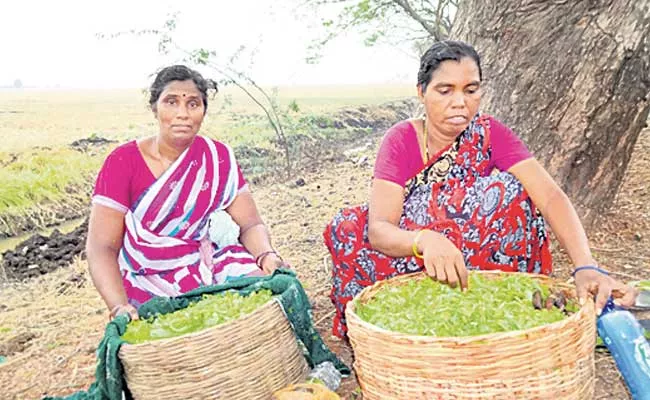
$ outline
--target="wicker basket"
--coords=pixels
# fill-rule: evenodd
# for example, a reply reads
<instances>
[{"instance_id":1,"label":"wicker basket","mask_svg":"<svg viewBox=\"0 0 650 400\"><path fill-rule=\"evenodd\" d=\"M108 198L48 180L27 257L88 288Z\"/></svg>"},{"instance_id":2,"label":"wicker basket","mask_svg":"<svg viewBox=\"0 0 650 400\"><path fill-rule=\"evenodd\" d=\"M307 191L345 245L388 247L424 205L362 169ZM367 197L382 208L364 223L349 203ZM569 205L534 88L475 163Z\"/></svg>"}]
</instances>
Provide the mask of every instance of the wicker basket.
<instances>
[{"instance_id":1,"label":"wicker basket","mask_svg":"<svg viewBox=\"0 0 650 400\"><path fill-rule=\"evenodd\" d=\"M273 400L340 400L340 397L335 393L329 390L328 388L321 384L302 383L302 384L291 385L273 394Z\"/></svg>"},{"instance_id":2,"label":"wicker basket","mask_svg":"<svg viewBox=\"0 0 650 400\"><path fill-rule=\"evenodd\" d=\"M410 335L388 331L361 320L355 312L354 302L348 303L346 312L348 333L355 355L354 367L363 392L363 400L417 399L591 399L594 394L595 369L594 362L594 350L596 334L593 301L588 301L578 312L561 321L526 330L467 337L439 337ZM367 301L385 284L398 285L413 279L424 279L425 273L417 273L379 282L363 290L355 299L362 302ZM529 275L545 284L575 296L572 286L543 276ZM480 272L489 278L499 277L500 272Z\"/></svg>"},{"instance_id":3,"label":"wicker basket","mask_svg":"<svg viewBox=\"0 0 650 400\"><path fill-rule=\"evenodd\" d=\"M124 344L119 351L127 386L136 400L159 399L270 399L274 391L305 379L309 369L289 323L278 301L273 300L253 312L234 321L183 336L134 345Z\"/></svg>"}]
</instances>

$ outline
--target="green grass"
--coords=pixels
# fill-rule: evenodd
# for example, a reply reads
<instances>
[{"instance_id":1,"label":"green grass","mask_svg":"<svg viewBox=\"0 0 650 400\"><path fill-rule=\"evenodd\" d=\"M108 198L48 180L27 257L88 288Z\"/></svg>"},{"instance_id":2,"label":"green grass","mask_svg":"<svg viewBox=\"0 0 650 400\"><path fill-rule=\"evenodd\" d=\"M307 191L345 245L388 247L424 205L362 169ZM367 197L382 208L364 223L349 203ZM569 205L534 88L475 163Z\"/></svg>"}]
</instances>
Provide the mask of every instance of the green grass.
<instances>
[{"instance_id":1,"label":"green grass","mask_svg":"<svg viewBox=\"0 0 650 400\"><path fill-rule=\"evenodd\" d=\"M0 153L0 165L4 165L0 170L0 217L10 215L17 216L26 214L36 205L62 201L71 196L83 196L87 190L79 190L85 187L91 189L97 172L108 152L118 144L114 144L95 154L82 153L68 147L46 148L37 148L15 153ZM214 133L216 127L207 125L202 131L206 135L223 141L236 148L241 147L263 149L271 153L279 151L270 142L276 137L275 133L263 117L252 115L233 122L228 128L227 134L218 135ZM252 174L261 173L268 167L266 157L253 157L241 161L243 168ZM307 129L306 123L285 121L289 131L305 133ZM69 193L73 187L73 194Z\"/></svg>"},{"instance_id":2,"label":"green grass","mask_svg":"<svg viewBox=\"0 0 650 400\"><path fill-rule=\"evenodd\" d=\"M102 162L102 158L98 156L93 157L68 148L53 150L38 149L19 154L17 160L0 169L0 215L10 214L17 215L36 204L60 201L71 195L68 191L73 188L91 181ZM0 160L7 160L10 156L6 154L0 154Z\"/></svg>"}]
</instances>

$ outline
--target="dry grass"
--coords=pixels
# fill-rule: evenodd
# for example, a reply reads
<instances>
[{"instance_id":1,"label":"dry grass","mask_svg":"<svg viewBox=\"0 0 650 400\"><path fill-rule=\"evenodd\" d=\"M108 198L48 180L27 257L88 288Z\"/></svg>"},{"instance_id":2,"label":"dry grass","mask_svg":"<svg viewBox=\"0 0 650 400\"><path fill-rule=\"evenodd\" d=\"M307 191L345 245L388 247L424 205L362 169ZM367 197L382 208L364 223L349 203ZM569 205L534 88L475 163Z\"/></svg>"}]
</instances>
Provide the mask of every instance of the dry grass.
<instances>
[{"instance_id":1,"label":"dry grass","mask_svg":"<svg viewBox=\"0 0 650 400\"><path fill-rule=\"evenodd\" d=\"M45 393L63 395L86 387L92 382L95 362L93 351L100 339L107 316L103 305L89 279L83 262L76 261L72 266L27 283L11 285L2 289L0 296L0 343L9 335L25 332L37 335L22 352L12 355L5 364L0 364L0 392L8 399L37 398ZM304 170L299 176L307 183L300 187L290 184L281 184L253 187L254 195L271 230L277 247L296 269L314 305L314 319L320 332L331 346L349 362L351 358L350 348L330 335L333 308L327 296L330 289L330 267L322 240L322 229L339 207L360 203L367 198L372 163L377 143L376 137L369 144L359 143L362 147L345 162L314 165ZM650 278L650 251L649 247L650 209L647 184L650 172L650 131L646 130L640 138L622 190L611 212L607 214L602 229L589 233L598 260L625 280ZM621 400L630 398L608 353L597 352L597 399ZM555 247L556 276L567 279L569 270L565 255ZM345 399L354 399L357 385L354 379L350 377L339 391ZM369 156L369 162L357 167L356 162L363 155Z\"/></svg>"},{"instance_id":2,"label":"dry grass","mask_svg":"<svg viewBox=\"0 0 650 400\"><path fill-rule=\"evenodd\" d=\"M23 353L9 357L5 364L0 364L0 392L10 399L37 398L45 393L62 395L86 388L93 380L95 361L93 352L102 336L108 314L85 269L85 262L76 261L73 265L27 283L16 284L0 289L0 329L10 329L12 333L29 332L37 333ZM256 200L272 232L274 242L281 253L296 269L314 305L315 320L329 343L337 342L329 334L332 307L326 297L329 290L330 267L326 260L326 251L322 244L321 232L329 218L342 206L362 201L367 195L370 170L367 164L357 168L353 162L361 154L371 155L375 150L370 145L363 152L352 155L351 162L316 167L302 175L307 183L304 187L282 184L253 188ZM343 348L339 351L349 358L349 349ZM344 178L344 171L352 173ZM354 385L351 379L346 386Z\"/></svg>"},{"instance_id":3,"label":"dry grass","mask_svg":"<svg viewBox=\"0 0 650 400\"><path fill-rule=\"evenodd\" d=\"M0 304L4 310L0 313L0 327L5 331L2 335L2 342L11 344L12 338L27 334L33 337L20 352L9 356L7 362L0 364L0 392L7 398L19 399L36 398L46 394L67 393L85 388L94 378L95 357L94 353L103 333L102 327L106 322L105 306L91 284L86 281L85 263L78 260L71 266L26 284L16 284L2 289ZM20 350L21 345L13 350Z\"/></svg>"},{"instance_id":4,"label":"dry grass","mask_svg":"<svg viewBox=\"0 0 650 400\"><path fill-rule=\"evenodd\" d=\"M136 90L80 90L72 91L50 90L6 90L0 90L0 135L3 139L0 145L0 152L18 152L38 146L58 147L66 145L75 140L88 137L92 134L121 141L154 133L157 125L148 106L148 97L144 92ZM415 95L415 88L407 85L314 86L278 87L278 100L285 106L294 99L304 112L327 113L343 107L364 104L376 104ZM217 136L227 133L234 122L233 117L244 114L261 114L261 110L237 89L229 87L210 100L208 116L204 124L204 131ZM229 96L232 104L226 106L225 101Z\"/></svg>"},{"instance_id":5,"label":"dry grass","mask_svg":"<svg viewBox=\"0 0 650 400\"><path fill-rule=\"evenodd\" d=\"M120 142L153 134L157 131L157 122L148 107L146 93L136 90L82 90L70 91L0 90L0 135L3 139L0 145L0 233L16 235L29 226L45 226L40 220L49 218L49 208L56 214L70 214L68 203L60 201L65 198L74 197L76 208L88 202L89 190L78 190L82 188L91 189L95 174L106 155L116 144L81 152L66 147L75 140L96 136ZM310 134L313 125L301 122L301 118L308 120L330 114L344 106L370 105L403 98L414 93L411 87L402 85L375 85L371 86L312 86L279 88L277 99L284 109L292 101L296 101L301 110L288 114L284 123L286 134ZM275 135L259 108L239 90L229 87L210 102L208 115L203 124L202 133L222 140L234 146L269 148ZM261 160L250 160L250 165L244 165L256 173L264 168ZM325 129L316 134L341 134L337 129Z\"/></svg>"}]
</instances>

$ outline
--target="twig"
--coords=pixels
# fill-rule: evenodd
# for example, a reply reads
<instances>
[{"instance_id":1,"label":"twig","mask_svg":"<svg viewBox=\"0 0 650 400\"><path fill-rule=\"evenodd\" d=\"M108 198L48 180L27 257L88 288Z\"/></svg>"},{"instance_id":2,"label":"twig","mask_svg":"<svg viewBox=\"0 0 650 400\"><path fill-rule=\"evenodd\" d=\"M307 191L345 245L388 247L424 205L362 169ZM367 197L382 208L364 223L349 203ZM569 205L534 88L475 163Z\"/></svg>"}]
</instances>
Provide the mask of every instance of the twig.
<instances>
[{"instance_id":1,"label":"twig","mask_svg":"<svg viewBox=\"0 0 650 400\"><path fill-rule=\"evenodd\" d=\"M633 255L626 255L621 258L629 258L644 261L642 262L646 262L650 261L650 257L639 256Z\"/></svg>"},{"instance_id":2,"label":"twig","mask_svg":"<svg viewBox=\"0 0 650 400\"><path fill-rule=\"evenodd\" d=\"M316 323L315 321L314 327L318 326L321 323L325 320L329 318L334 314L335 314L336 310L332 310L324 316L320 318Z\"/></svg>"},{"instance_id":3,"label":"twig","mask_svg":"<svg viewBox=\"0 0 650 400\"><path fill-rule=\"evenodd\" d=\"M66 356L62 357L56 362L55 366L58 367L65 363L66 363L74 356L78 353L79 353L80 349L78 347L76 350Z\"/></svg>"},{"instance_id":4,"label":"twig","mask_svg":"<svg viewBox=\"0 0 650 400\"><path fill-rule=\"evenodd\" d=\"M39 382L35 382L37 383L34 383L29 386L18 391L18 393L23 393L33 388L39 384Z\"/></svg>"},{"instance_id":5,"label":"twig","mask_svg":"<svg viewBox=\"0 0 650 400\"><path fill-rule=\"evenodd\" d=\"M326 274L330 274L331 272L331 264L329 261L331 260L330 256L326 255L324 256L323 257L323 263L324 271Z\"/></svg>"},{"instance_id":6,"label":"twig","mask_svg":"<svg viewBox=\"0 0 650 400\"><path fill-rule=\"evenodd\" d=\"M610 252L614 253L618 252L627 251L627 249L623 248L615 248L611 249L592 247L591 249L596 252ZM650 257L639 256L627 254L622 258L626 258L637 259L643 261L650 261Z\"/></svg>"},{"instance_id":7,"label":"twig","mask_svg":"<svg viewBox=\"0 0 650 400\"><path fill-rule=\"evenodd\" d=\"M26 353L21 355L14 358L8 358L6 362L0 364L0 369L5 368L13 364L28 358L32 355L31 351L30 353Z\"/></svg>"},{"instance_id":8,"label":"twig","mask_svg":"<svg viewBox=\"0 0 650 400\"><path fill-rule=\"evenodd\" d=\"M636 280L641 280L643 279L637 276L621 272L615 271L609 271L610 274L612 274L629 278Z\"/></svg>"},{"instance_id":9,"label":"twig","mask_svg":"<svg viewBox=\"0 0 650 400\"><path fill-rule=\"evenodd\" d=\"M592 251L611 252L618 252L626 250L627 249L621 248L614 248L610 249L604 248L592 247L591 249Z\"/></svg>"},{"instance_id":10,"label":"twig","mask_svg":"<svg viewBox=\"0 0 650 400\"><path fill-rule=\"evenodd\" d=\"M2 258L0 255L0 267L1 271L0 278L0 282L8 282L8 276L5 268L3 260L2 262Z\"/></svg>"}]
</instances>

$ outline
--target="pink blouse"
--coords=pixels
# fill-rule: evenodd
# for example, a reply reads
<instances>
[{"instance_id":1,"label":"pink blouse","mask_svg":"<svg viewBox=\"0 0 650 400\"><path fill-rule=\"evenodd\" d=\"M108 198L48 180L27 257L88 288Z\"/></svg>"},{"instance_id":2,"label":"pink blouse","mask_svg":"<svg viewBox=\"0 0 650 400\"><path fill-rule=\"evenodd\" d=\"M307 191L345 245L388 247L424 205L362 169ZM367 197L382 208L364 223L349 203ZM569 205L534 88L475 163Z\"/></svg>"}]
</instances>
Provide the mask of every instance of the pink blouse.
<instances>
[{"instance_id":1,"label":"pink blouse","mask_svg":"<svg viewBox=\"0 0 650 400\"><path fill-rule=\"evenodd\" d=\"M406 181L415 175L425 167L421 155L416 131L410 121L406 120L398 123L389 129L383 137L374 167L374 178L390 181L404 187ZM506 171L511 167L519 162L533 157L526 146L516 134L506 126L496 119L489 117L490 129L491 157L487 170L487 175L495 168L501 171Z\"/></svg>"},{"instance_id":2,"label":"pink blouse","mask_svg":"<svg viewBox=\"0 0 650 400\"><path fill-rule=\"evenodd\" d=\"M97 177L92 200L92 204L100 204L124 213L135 208L138 200L156 180L153 174L146 163L138 147L137 142L133 140L122 145L113 150L106 159ZM239 192L246 188L246 182L239 166L237 166L239 177Z\"/></svg>"}]
</instances>

